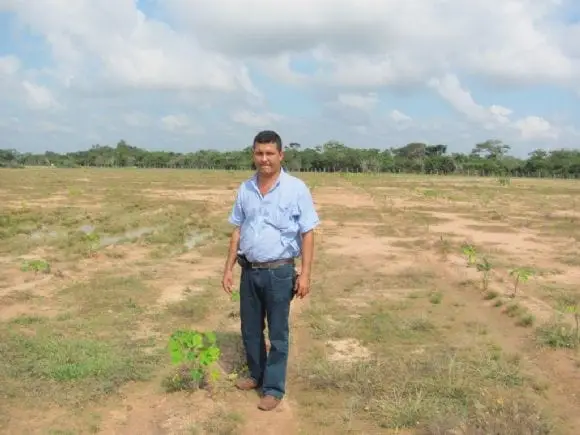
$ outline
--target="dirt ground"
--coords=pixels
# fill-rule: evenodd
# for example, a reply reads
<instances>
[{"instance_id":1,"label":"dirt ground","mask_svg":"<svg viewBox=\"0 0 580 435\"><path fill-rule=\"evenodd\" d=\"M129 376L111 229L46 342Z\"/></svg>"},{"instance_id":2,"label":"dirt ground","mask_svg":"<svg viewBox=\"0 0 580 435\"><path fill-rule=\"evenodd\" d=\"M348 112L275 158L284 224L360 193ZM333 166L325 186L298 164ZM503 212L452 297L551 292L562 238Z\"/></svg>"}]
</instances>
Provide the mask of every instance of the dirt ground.
<instances>
[{"instance_id":1,"label":"dirt ground","mask_svg":"<svg viewBox=\"0 0 580 435\"><path fill-rule=\"evenodd\" d=\"M580 429L580 363L578 326L580 295L580 185L577 181L512 179L508 186L493 178L474 178L379 175L298 174L310 187L323 224L316 230L316 252L311 296L293 302L288 394L278 410L268 413L257 410L257 394L238 392L232 380L244 370L237 304L221 290L220 282L230 229L227 220L237 186L249 173L158 170L56 169L0 170L0 432L8 434L383 434L577 434ZM172 364L167 340L178 329L215 332L222 357L216 365L221 375L203 390L175 382L178 367Z\"/></svg>"}]
</instances>

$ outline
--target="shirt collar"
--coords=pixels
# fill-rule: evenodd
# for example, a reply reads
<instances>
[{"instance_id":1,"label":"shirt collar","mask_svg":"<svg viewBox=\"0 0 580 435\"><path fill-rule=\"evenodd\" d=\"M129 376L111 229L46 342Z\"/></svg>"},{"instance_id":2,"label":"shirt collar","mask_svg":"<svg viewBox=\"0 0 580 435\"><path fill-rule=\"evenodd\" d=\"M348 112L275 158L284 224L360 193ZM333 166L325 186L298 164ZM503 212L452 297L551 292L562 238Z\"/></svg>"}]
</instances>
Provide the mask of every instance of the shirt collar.
<instances>
[{"instance_id":1,"label":"shirt collar","mask_svg":"<svg viewBox=\"0 0 580 435\"><path fill-rule=\"evenodd\" d=\"M271 188L270 191L279 186L280 184L286 176L286 172L282 166L278 177L276 181ZM258 179L258 172L257 172L253 175L252 179L252 183L255 189L259 192Z\"/></svg>"}]
</instances>

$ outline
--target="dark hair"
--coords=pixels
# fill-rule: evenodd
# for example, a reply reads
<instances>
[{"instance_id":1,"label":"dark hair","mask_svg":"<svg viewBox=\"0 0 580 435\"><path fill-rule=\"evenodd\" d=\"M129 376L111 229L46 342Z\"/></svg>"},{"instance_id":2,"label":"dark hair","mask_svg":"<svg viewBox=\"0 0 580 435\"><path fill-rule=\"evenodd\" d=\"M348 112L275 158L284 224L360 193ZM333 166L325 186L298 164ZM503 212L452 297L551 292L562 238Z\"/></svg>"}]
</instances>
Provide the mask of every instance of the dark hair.
<instances>
[{"instance_id":1,"label":"dark hair","mask_svg":"<svg viewBox=\"0 0 580 435\"><path fill-rule=\"evenodd\" d=\"M260 132L256 135L254 139L252 148L254 148L256 144L267 144L272 143L276 144L276 147L279 153L282 151L282 141L280 136L274 131L269 130L265 130Z\"/></svg>"}]
</instances>

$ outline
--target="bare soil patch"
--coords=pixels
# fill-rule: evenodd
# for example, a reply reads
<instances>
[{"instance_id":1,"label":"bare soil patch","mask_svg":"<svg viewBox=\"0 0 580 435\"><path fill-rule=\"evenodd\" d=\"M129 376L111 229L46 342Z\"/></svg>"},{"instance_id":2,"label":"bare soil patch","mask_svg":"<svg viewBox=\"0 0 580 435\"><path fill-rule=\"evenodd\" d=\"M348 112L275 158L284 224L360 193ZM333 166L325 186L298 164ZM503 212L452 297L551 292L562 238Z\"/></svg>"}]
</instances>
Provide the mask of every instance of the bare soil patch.
<instances>
[{"instance_id":1,"label":"bare soil patch","mask_svg":"<svg viewBox=\"0 0 580 435\"><path fill-rule=\"evenodd\" d=\"M314 200L316 205L320 205L321 207L328 206L341 206L349 208L370 207L374 207L374 202L371 196L367 193L363 191L361 192L357 192L349 191L349 196L345 198L345 190L339 187L324 186L316 190L316 195L314 195Z\"/></svg>"},{"instance_id":2,"label":"bare soil patch","mask_svg":"<svg viewBox=\"0 0 580 435\"><path fill-rule=\"evenodd\" d=\"M335 362L350 362L360 360L368 359L371 355L368 349L363 346L355 339L344 339L340 340L332 340L327 342L327 345L332 349L331 353L328 357L329 360Z\"/></svg>"},{"instance_id":3,"label":"bare soil patch","mask_svg":"<svg viewBox=\"0 0 580 435\"><path fill-rule=\"evenodd\" d=\"M235 199L236 190L214 189L179 190L148 189L144 189L142 194L158 199L168 199L184 201L190 200L197 201L205 201L223 203L228 201L231 202Z\"/></svg>"},{"instance_id":4,"label":"bare soil patch","mask_svg":"<svg viewBox=\"0 0 580 435\"><path fill-rule=\"evenodd\" d=\"M439 212L434 215L448 219L448 222L440 224L431 225L430 230L436 234L444 234L450 236L459 238L480 245L495 246L510 252L522 253L522 251L530 253L543 252L546 248L546 243L537 242L537 235L534 233L530 233L513 230L507 225L495 225L493 226L483 225L476 220L463 218L448 212Z\"/></svg>"}]
</instances>

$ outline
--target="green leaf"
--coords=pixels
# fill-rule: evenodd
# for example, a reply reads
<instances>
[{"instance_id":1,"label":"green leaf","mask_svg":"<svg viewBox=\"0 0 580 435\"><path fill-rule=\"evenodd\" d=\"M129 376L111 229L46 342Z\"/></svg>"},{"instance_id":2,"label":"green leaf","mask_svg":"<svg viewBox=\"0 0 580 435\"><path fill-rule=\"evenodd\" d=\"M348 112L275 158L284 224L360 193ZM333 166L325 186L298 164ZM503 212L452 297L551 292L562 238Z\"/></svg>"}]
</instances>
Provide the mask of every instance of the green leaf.
<instances>
[{"instance_id":1,"label":"green leaf","mask_svg":"<svg viewBox=\"0 0 580 435\"><path fill-rule=\"evenodd\" d=\"M212 363L212 357L210 352L208 351L210 350L205 350L201 352L199 356L199 363L202 365L206 366Z\"/></svg>"},{"instance_id":2,"label":"green leaf","mask_svg":"<svg viewBox=\"0 0 580 435\"><path fill-rule=\"evenodd\" d=\"M178 350L176 351L172 351L171 354L171 360L172 364L179 364L183 361L183 357L182 353Z\"/></svg>"},{"instance_id":3,"label":"green leaf","mask_svg":"<svg viewBox=\"0 0 580 435\"><path fill-rule=\"evenodd\" d=\"M212 347L207 350L207 351L213 363L219 359L221 352L219 348L217 347Z\"/></svg>"},{"instance_id":4,"label":"green leaf","mask_svg":"<svg viewBox=\"0 0 580 435\"><path fill-rule=\"evenodd\" d=\"M201 334L196 333L190 337L191 339L190 341L191 347L198 348L203 346L203 338Z\"/></svg>"},{"instance_id":5,"label":"green leaf","mask_svg":"<svg viewBox=\"0 0 580 435\"><path fill-rule=\"evenodd\" d=\"M192 369L190 373L193 380L200 382L203 378L203 374L202 370L198 369Z\"/></svg>"},{"instance_id":6,"label":"green leaf","mask_svg":"<svg viewBox=\"0 0 580 435\"><path fill-rule=\"evenodd\" d=\"M186 330L177 330L171 336L168 344L168 348L171 358L172 364L180 364L185 361L194 367L190 369L193 380L201 380L205 372L203 367L207 367L220 358L221 352L218 346L216 345L217 339L215 332L211 331L204 333L196 331Z\"/></svg>"},{"instance_id":7,"label":"green leaf","mask_svg":"<svg viewBox=\"0 0 580 435\"><path fill-rule=\"evenodd\" d=\"M186 360L189 361L195 361L198 357L198 352L190 351L188 351L186 355Z\"/></svg>"},{"instance_id":8,"label":"green leaf","mask_svg":"<svg viewBox=\"0 0 580 435\"><path fill-rule=\"evenodd\" d=\"M215 333L213 332L207 332L205 336L209 344L210 345L214 345L216 342L217 338Z\"/></svg>"},{"instance_id":9,"label":"green leaf","mask_svg":"<svg viewBox=\"0 0 580 435\"><path fill-rule=\"evenodd\" d=\"M215 380L219 379L220 375L220 374L219 370L215 369L212 369L214 370L211 370L210 375L211 379L215 381Z\"/></svg>"}]
</instances>

